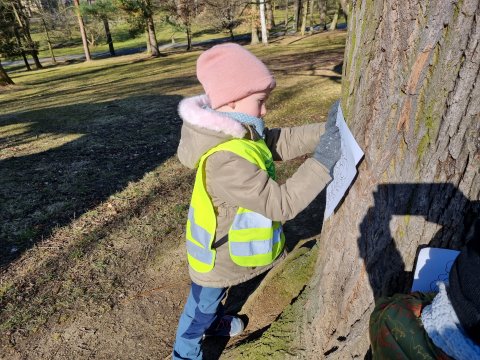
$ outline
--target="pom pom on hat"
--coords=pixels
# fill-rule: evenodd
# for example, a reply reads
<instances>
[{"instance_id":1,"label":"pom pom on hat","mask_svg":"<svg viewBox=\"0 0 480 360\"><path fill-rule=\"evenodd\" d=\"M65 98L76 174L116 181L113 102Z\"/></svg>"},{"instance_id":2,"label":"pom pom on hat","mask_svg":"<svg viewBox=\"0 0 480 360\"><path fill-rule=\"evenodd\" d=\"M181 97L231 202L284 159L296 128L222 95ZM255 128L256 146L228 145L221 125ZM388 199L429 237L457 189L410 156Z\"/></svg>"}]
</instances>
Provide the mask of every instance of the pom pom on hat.
<instances>
[{"instance_id":1,"label":"pom pom on hat","mask_svg":"<svg viewBox=\"0 0 480 360\"><path fill-rule=\"evenodd\" d=\"M234 101L242 99L252 94L259 92L273 89L276 84L273 76L264 63L249 51L237 44L231 43L228 43L214 46L201 54L197 61L197 76L211 102L211 107L214 109Z\"/></svg>"}]
</instances>

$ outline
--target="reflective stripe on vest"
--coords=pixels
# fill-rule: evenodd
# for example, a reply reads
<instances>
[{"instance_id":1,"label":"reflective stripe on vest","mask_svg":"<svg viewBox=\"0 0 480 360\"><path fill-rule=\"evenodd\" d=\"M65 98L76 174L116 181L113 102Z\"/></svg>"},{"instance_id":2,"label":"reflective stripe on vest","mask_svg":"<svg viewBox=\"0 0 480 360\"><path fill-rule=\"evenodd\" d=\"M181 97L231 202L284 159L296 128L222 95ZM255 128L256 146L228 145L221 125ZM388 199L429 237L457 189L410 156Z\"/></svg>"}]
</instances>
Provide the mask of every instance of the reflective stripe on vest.
<instances>
[{"instance_id":1,"label":"reflective stripe on vest","mask_svg":"<svg viewBox=\"0 0 480 360\"><path fill-rule=\"evenodd\" d=\"M200 158L188 217L186 230L188 259L191 267L198 272L207 272L213 270L216 252L212 247L215 235L216 225L216 217L212 201L206 190L204 165L207 157L218 151L229 151L234 153L268 172L269 176L275 179L275 169L271 153L263 140L254 141L243 139L234 139L214 147ZM232 261L241 266L255 267L271 264L283 250L285 239L280 222L273 221L258 213L239 207L228 234L229 249Z\"/></svg>"}]
</instances>

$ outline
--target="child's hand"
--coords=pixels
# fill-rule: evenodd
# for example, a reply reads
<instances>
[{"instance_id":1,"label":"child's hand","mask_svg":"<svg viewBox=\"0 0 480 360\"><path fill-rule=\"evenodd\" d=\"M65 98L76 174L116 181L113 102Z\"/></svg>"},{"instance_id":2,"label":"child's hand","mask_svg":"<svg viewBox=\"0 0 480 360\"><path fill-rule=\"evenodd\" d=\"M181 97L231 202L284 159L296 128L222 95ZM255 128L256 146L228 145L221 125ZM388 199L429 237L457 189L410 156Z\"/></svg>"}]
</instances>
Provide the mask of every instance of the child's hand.
<instances>
[{"instance_id":1,"label":"child's hand","mask_svg":"<svg viewBox=\"0 0 480 360\"><path fill-rule=\"evenodd\" d=\"M338 100L330 109L325 127L325 133L321 136L313 156L316 160L323 164L329 171L331 176L333 176L333 167L339 159L341 154L341 139L338 127L336 125L336 120L339 103Z\"/></svg>"}]
</instances>

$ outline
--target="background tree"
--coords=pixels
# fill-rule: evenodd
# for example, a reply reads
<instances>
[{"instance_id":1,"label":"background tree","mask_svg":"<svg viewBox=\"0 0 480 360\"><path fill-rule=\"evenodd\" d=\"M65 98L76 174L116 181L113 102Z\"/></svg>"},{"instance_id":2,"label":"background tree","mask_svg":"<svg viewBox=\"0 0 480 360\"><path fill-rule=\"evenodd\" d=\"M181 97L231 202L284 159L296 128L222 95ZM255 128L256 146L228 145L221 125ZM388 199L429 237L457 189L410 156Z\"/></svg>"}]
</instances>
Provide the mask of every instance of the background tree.
<instances>
[{"instance_id":1,"label":"background tree","mask_svg":"<svg viewBox=\"0 0 480 360\"><path fill-rule=\"evenodd\" d=\"M305 0L303 4L302 14L301 33L302 37L305 33L307 20L309 12L312 10L309 5L310 5L310 1L309 0Z\"/></svg>"},{"instance_id":2,"label":"background tree","mask_svg":"<svg viewBox=\"0 0 480 360\"><path fill-rule=\"evenodd\" d=\"M300 24L300 17L302 6L302 0L294 0L294 31L297 32L299 28Z\"/></svg>"},{"instance_id":3,"label":"background tree","mask_svg":"<svg viewBox=\"0 0 480 360\"><path fill-rule=\"evenodd\" d=\"M11 9L5 1L0 0L0 57L7 57L12 54L15 54L17 50L13 30L15 20ZM13 82L4 69L0 60L0 86L3 86L13 84Z\"/></svg>"},{"instance_id":4,"label":"background tree","mask_svg":"<svg viewBox=\"0 0 480 360\"><path fill-rule=\"evenodd\" d=\"M335 1L333 5L333 16L330 25L328 29L330 31L332 31L336 29L340 11L340 6L339 1Z\"/></svg>"},{"instance_id":5,"label":"background tree","mask_svg":"<svg viewBox=\"0 0 480 360\"><path fill-rule=\"evenodd\" d=\"M15 28L15 35L22 52L31 55L34 61L35 65L37 69L41 69L43 67L40 62L38 56L38 43L33 41L30 31L30 22L29 15L26 10L23 4L20 0L12 0L5 3L9 3L16 21L14 26ZM27 67L29 67L28 62L27 63Z\"/></svg>"},{"instance_id":6,"label":"background tree","mask_svg":"<svg viewBox=\"0 0 480 360\"><path fill-rule=\"evenodd\" d=\"M266 11L266 21L267 29L270 30L275 26L274 11L275 4L274 4L273 0L267 0L265 1Z\"/></svg>"},{"instance_id":7,"label":"background tree","mask_svg":"<svg viewBox=\"0 0 480 360\"><path fill-rule=\"evenodd\" d=\"M251 4L249 0L205 0L205 8L203 12L203 22L212 26L217 30L222 31L228 31L232 40L234 40L234 35L233 30L242 24L248 16L248 9L250 4Z\"/></svg>"},{"instance_id":8,"label":"background tree","mask_svg":"<svg viewBox=\"0 0 480 360\"><path fill-rule=\"evenodd\" d=\"M73 0L74 2L75 10L77 17L80 32L82 40L83 47L86 60L86 61L90 61L91 59L90 52L88 46L87 38L84 25L83 19L81 15L79 0Z\"/></svg>"},{"instance_id":9,"label":"background tree","mask_svg":"<svg viewBox=\"0 0 480 360\"><path fill-rule=\"evenodd\" d=\"M260 42L258 34L259 26L259 15L258 0L253 0L250 5L251 28L251 44L254 45L259 43Z\"/></svg>"},{"instance_id":10,"label":"background tree","mask_svg":"<svg viewBox=\"0 0 480 360\"><path fill-rule=\"evenodd\" d=\"M162 6L163 10L166 10L168 14L166 19L167 23L176 29L182 30L185 34L187 38L187 51L191 50L192 46L192 26L195 18L199 12L198 6L198 2L194 0L170 0Z\"/></svg>"},{"instance_id":11,"label":"background tree","mask_svg":"<svg viewBox=\"0 0 480 360\"><path fill-rule=\"evenodd\" d=\"M350 11L350 2L347 0L339 0L339 3L343 13L345 20L346 23L348 23L348 19Z\"/></svg>"},{"instance_id":12,"label":"background tree","mask_svg":"<svg viewBox=\"0 0 480 360\"><path fill-rule=\"evenodd\" d=\"M266 25L266 17L265 4L265 0L260 0L259 5L259 11L261 27L262 41L263 44L266 45L268 44L268 31Z\"/></svg>"},{"instance_id":13,"label":"background tree","mask_svg":"<svg viewBox=\"0 0 480 360\"><path fill-rule=\"evenodd\" d=\"M109 51L111 56L115 56L115 52L109 23L109 17L111 17L116 13L117 9L113 2L110 0L98 0L93 3L83 3L81 6L81 11L83 15L90 16L102 22L104 28L106 40L109 47Z\"/></svg>"},{"instance_id":14,"label":"background tree","mask_svg":"<svg viewBox=\"0 0 480 360\"><path fill-rule=\"evenodd\" d=\"M154 57L158 57L160 54L155 32L155 26L153 18L154 10L154 6L150 0L118 0L118 6L129 15L131 24L134 24L134 30L141 29L146 31L147 47L148 52Z\"/></svg>"},{"instance_id":15,"label":"background tree","mask_svg":"<svg viewBox=\"0 0 480 360\"><path fill-rule=\"evenodd\" d=\"M409 285L405 271L412 271L417 248L424 244L440 247L458 248L462 245L474 218L479 216L480 174L479 116L480 112L480 52L478 46L480 39L479 0L422 2L418 0L398 1L388 0L380 2L357 2L352 6L347 44L343 66L342 107L352 132L366 153L356 181L336 214L324 224L319 244L319 255L315 277L296 305L302 317L301 345L309 358L322 354L327 359L363 358L369 346L368 322L376 297L409 290Z\"/></svg>"},{"instance_id":16,"label":"background tree","mask_svg":"<svg viewBox=\"0 0 480 360\"><path fill-rule=\"evenodd\" d=\"M289 14L289 0L285 0L284 7L284 26L285 34L286 34L288 30Z\"/></svg>"},{"instance_id":17,"label":"background tree","mask_svg":"<svg viewBox=\"0 0 480 360\"><path fill-rule=\"evenodd\" d=\"M327 13L327 7L328 1L326 0L319 0L318 5L319 5L320 23L321 24L323 25L322 28L324 31L327 30L327 16L326 11Z\"/></svg>"}]
</instances>

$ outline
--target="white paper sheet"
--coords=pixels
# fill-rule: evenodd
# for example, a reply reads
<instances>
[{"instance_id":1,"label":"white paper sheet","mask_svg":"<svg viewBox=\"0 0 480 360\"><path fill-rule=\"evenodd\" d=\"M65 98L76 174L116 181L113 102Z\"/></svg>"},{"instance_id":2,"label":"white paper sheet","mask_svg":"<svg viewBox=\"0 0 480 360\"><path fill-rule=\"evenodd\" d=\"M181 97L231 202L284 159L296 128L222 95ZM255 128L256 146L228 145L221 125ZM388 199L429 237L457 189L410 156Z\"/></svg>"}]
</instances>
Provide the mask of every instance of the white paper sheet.
<instances>
[{"instance_id":1,"label":"white paper sheet","mask_svg":"<svg viewBox=\"0 0 480 360\"><path fill-rule=\"evenodd\" d=\"M339 160L336 164L333 171L333 181L327 186L326 205L324 216L325 221L334 211L352 182L357 172L356 166L363 156L364 154L348 128L342 113L341 107L339 104L337 115L336 124L339 129L341 137L341 156Z\"/></svg>"},{"instance_id":2,"label":"white paper sheet","mask_svg":"<svg viewBox=\"0 0 480 360\"><path fill-rule=\"evenodd\" d=\"M438 292L437 280L438 281L448 282L449 273L455 259L458 255L459 251L447 249L426 247L420 250L415 268L414 278L412 286L412 291L432 292L430 291Z\"/></svg>"}]
</instances>

